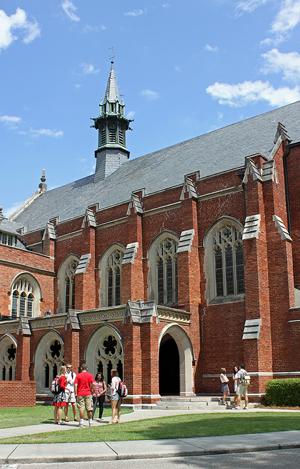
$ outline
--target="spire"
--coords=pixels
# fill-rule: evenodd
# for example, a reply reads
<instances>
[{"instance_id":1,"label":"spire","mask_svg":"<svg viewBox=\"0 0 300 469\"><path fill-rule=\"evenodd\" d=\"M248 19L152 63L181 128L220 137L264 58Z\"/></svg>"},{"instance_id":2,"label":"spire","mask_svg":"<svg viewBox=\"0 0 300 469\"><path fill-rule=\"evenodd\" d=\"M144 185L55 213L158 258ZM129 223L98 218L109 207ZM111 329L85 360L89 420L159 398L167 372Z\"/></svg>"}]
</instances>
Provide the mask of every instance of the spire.
<instances>
[{"instance_id":1,"label":"spire","mask_svg":"<svg viewBox=\"0 0 300 469\"><path fill-rule=\"evenodd\" d=\"M111 61L111 67L108 79L107 84L105 95L104 102L107 101L111 103L116 103L117 101L121 101L119 93L116 75L114 67L114 61Z\"/></svg>"},{"instance_id":2,"label":"spire","mask_svg":"<svg viewBox=\"0 0 300 469\"><path fill-rule=\"evenodd\" d=\"M104 179L118 169L124 163L129 159L129 152L126 147L126 133L129 128L130 120L125 117L125 105L119 93L115 70L113 61L111 61L111 65L104 97L100 104L100 112L98 117L92 119L94 122L94 126L98 131L98 147L95 152L95 156L97 160L95 176L95 181Z\"/></svg>"}]
</instances>

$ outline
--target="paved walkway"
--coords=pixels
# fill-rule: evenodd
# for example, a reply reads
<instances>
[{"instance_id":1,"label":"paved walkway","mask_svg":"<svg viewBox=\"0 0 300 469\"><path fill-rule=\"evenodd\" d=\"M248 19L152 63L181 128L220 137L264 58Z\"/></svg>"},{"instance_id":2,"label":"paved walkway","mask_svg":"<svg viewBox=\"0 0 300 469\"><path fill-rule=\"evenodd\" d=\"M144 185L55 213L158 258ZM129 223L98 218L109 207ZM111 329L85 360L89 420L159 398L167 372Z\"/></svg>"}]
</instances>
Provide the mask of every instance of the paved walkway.
<instances>
[{"instance_id":1,"label":"paved walkway","mask_svg":"<svg viewBox=\"0 0 300 469\"><path fill-rule=\"evenodd\" d=\"M162 458L177 456L191 456L212 454L246 452L293 448L300 448L300 431L282 432L245 435L188 438L184 439L143 440L135 441L109 442L73 443L41 444L36 445L26 444L0 444L0 464L34 463L96 461L123 459ZM32 434L51 431L74 429L78 424L74 422L60 426L52 424L45 424L23 427L19 427L0 430L0 438ZM172 410L141 410L128 414L123 414L122 421L131 421L173 415L216 412L224 412L224 408L210 410L188 411ZM266 409L250 409L246 412L266 412ZM95 425L105 425L110 421L107 417L103 423L96 422ZM271 408L267 412L275 412ZM286 412L300 412L286 410Z\"/></svg>"}]
</instances>

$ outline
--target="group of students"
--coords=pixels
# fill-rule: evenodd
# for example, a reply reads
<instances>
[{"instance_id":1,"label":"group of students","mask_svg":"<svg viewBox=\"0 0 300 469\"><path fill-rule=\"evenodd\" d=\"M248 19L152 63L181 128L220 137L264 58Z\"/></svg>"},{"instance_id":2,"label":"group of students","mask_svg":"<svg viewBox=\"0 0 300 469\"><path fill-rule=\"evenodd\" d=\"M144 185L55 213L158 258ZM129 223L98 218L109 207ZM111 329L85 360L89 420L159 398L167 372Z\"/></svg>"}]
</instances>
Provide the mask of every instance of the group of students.
<instances>
[{"instance_id":1,"label":"group of students","mask_svg":"<svg viewBox=\"0 0 300 469\"><path fill-rule=\"evenodd\" d=\"M243 397L245 402L244 406L244 410L248 408L248 387L250 383L250 377L248 373L245 369L244 364L240 364L239 367L235 366L232 374L234 395L233 408L236 409L240 409L241 400ZM230 395L229 383L229 379L226 374L226 368L221 368L220 378L222 398L221 401L225 406Z\"/></svg>"},{"instance_id":2,"label":"group of students","mask_svg":"<svg viewBox=\"0 0 300 469\"><path fill-rule=\"evenodd\" d=\"M76 405L79 410L79 428L84 425L85 411L88 419L89 426L91 426L96 412L97 407L99 407L99 420L102 421L103 411L103 407L106 395L110 397L112 412L112 418L110 423L119 423L120 417L121 396L119 394L119 388L121 380L116 369L111 369L111 384L107 385L104 380L103 374L99 372L94 376L88 372L87 364L83 363L78 374L74 372L71 364L61 366L59 375L54 380L51 386L51 391L53 392L54 422L59 425L69 421L68 416L68 412L69 406L72 406L74 421L78 421ZM64 411L64 421L63 418L63 409Z\"/></svg>"}]
</instances>

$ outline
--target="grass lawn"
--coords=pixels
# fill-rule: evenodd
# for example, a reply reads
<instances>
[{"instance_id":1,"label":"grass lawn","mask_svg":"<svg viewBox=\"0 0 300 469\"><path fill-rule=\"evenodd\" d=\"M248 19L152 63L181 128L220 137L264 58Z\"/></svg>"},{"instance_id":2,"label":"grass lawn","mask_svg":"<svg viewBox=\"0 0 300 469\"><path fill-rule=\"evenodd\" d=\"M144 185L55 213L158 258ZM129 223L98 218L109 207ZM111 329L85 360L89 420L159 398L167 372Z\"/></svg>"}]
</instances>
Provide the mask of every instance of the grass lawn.
<instances>
[{"instance_id":1,"label":"grass lawn","mask_svg":"<svg viewBox=\"0 0 300 469\"><path fill-rule=\"evenodd\" d=\"M34 425L44 423L53 423L53 406L47 405L37 405L33 407L7 408L0 408L0 428L6 428L23 426ZM104 407L104 417L111 416L111 407ZM70 407L68 414L71 420L73 416L72 409ZM132 411L129 409L122 409L123 413ZM95 414L98 416L98 413Z\"/></svg>"},{"instance_id":2,"label":"grass lawn","mask_svg":"<svg viewBox=\"0 0 300 469\"><path fill-rule=\"evenodd\" d=\"M178 438L208 436L241 434L267 432L293 430L300 430L300 413L291 413L276 412L272 413L235 413L201 414L183 415L150 419L113 425L105 425L97 427L86 428L33 435L4 439L0 439L0 443L54 443L98 441L113 441L159 439L164 438Z\"/></svg>"}]
</instances>

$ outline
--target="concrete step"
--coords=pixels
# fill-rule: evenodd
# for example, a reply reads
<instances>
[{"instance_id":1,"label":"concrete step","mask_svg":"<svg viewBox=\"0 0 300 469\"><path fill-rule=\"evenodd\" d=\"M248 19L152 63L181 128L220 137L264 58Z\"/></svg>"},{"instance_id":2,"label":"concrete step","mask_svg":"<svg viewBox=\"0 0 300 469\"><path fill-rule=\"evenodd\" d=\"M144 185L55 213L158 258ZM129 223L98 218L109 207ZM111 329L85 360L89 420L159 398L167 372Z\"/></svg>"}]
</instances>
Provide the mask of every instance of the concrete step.
<instances>
[{"instance_id":1,"label":"concrete step","mask_svg":"<svg viewBox=\"0 0 300 469\"><path fill-rule=\"evenodd\" d=\"M217 408L221 405L221 401L220 396L194 396L190 397L174 396L162 396L160 401L156 404L158 409L181 410L188 410L210 408ZM231 405L231 401L229 397L226 404Z\"/></svg>"}]
</instances>

